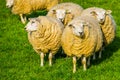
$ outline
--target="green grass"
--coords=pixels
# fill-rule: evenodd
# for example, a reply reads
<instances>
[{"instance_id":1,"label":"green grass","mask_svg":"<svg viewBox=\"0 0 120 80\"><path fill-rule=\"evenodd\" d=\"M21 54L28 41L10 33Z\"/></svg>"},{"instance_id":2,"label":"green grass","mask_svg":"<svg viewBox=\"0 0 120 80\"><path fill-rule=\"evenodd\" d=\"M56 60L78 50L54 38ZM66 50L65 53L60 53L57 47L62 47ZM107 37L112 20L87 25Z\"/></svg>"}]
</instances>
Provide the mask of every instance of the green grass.
<instances>
[{"instance_id":1,"label":"green grass","mask_svg":"<svg viewBox=\"0 0 120 80\"><path fill-rule=\"evenodd\" d=\"M40 61L39 57L33 49L29 42L28 43L27 33L24 29L24 25L21 23L19 18L17 15L11 14L10 9L7 9L5 6L5 0L0 0L0 80L120 80L120 33L120 21L119 23L120 17L120 4L118 0L96 0L98 1L92 0L63 0L63 2L67 2L70 1L79 4L85 8L94 6L101 7L105 9L109 9L112 10L112 14L117 24L116 38L115 39L108 47L106 47L105 51L103 51L102 59L92 60L91 63L92 63L90 67L86 70L88 71L83 71L83 68L81 64L80 65L80 60L78 60L77 65L77 71L74 75L72 72L72 58L66 58L62 55L57 53L52 67L50 67L49 68L47 56L45 59L45 65L44 67L40 67ZM46 11L39 11L36 13L31 14L33 15L28 15L28 17L36 17L36 15L45 15L46 13Z\"/></svg>"}]
</instances>

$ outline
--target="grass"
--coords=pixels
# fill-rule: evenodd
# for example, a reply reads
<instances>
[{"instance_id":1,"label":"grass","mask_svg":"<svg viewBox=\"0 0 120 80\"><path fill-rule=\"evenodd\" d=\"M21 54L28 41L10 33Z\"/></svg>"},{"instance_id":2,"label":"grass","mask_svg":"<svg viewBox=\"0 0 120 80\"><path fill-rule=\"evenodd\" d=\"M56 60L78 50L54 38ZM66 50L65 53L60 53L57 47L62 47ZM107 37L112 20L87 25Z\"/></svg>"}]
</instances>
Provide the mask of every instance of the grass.
<instances>
[{"instance_id":1,"label":"grass","mask_svg":"<svg viewBox=\"0 0 120 80\"><path fill-rule=\"evenodd\" d=\"M27 34L25 30L24 29L24 25L20 21L19 17L17 15L11 14L10 9L7 9L5 6L5 0L0 0L0 80L119 80L120 78L120 52L120 23L119 21L120 17L119 12L120 14L120 3L116 0L96 0L98 1L92 0L63 0L63 2L67 2L70 1L78 4L84 7L85 8L94 6L101 7L105 9L109 9L112 10L112 14L117 24L116 37L114 41L107 47L106 47L105 51L103 51L102 59L92 60L91 63L92 63L90 67L86 70L88 71L83 71L83 68L78 59L77 66L77 71L74 75L72 72L72 58L66 58L60 54L56 54L55 60L54 58L54 63L52 67L49 67L47 58L45 58L45 65L44 67L40 67L39 63L40 63L39 55L36 54L32 47L29 43L27 38ZM31 14L33 15L28 15L28 17L36 17L36 15L45 15L46 13L46 11L36 11L38 12Z\"/></svg>"}]
</instances>

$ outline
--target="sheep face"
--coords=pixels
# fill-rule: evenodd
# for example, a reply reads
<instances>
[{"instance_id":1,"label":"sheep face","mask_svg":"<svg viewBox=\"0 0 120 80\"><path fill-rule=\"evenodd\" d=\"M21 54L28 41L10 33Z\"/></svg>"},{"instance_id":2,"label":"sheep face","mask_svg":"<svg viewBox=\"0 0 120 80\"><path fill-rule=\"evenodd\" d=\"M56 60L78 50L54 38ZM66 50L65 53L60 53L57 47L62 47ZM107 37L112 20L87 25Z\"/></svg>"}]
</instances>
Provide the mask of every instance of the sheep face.
<instances>
[{"instance_id":1,"label":"sheep face","mask_svg":"<svg viewBox=\"0 0 120 80\"><path fill-rule=\"evenodd\" d=\"M30 20L29 18L29 21L27 25L25 27L26 31L30 32L35 31L37 30L39 22L39 19L35 18L31 18Z\"/></svg>"},{"instance_id":2,"label":"sheep face","mask_svg":"<svg viewBox=\"0 0 120 80\"><path fill-rule=\"evenodd\" d=\"M6 0L6 6L7 8L11 8L13 6L14 0Z\"/></svg>"},{"instance_id":3,"label":"sheep face","mask_svg":"<svg viewBox=\"0 0 120 80\"><path fill-rule=\"evenodd\" d=\"M113 11L109 10L104 11L106 10L101 10L97 11L93 11L89 12L93 15L91 16L95 16L99 22L100 24L104 23L106 15L110 14L110 13Z\"/></svg>"},{"instance_id":4,"label":"sheep face","mask_svg":"<svg viewBox=\"0 0 120 80\"><path fill-rule=\"evenodd\" d=\"M104 23L106 14L105 13L107 12L103 11L93 11L91 12L92 16L95 16L99 22L99 23L103 24L101 23Z\"/></svg>"},{"instance_id":5,"label":"sheep face","mask_svg":"<svg viewBox=\"0 0 120 80\"><path fill-rule=\"evenodd\" d=\"M70 13L70 11L62 9L56 9L58 10L53 10L53 12L56 16L56 18L62 22L63 22L66 14Z\"/></svg>"},{"instance_id":6,"label":"sheep face","mask_svg":"<svg viewBox=\"0 0 120 80\"><path fill-rule=\"evenodd\" d=\"M84 35L84 26L86 26L86 23L84 22L76 22L72 24L69 24L69 27L71 27L74 35L78 36L82 38Z\"/></svg>"}]
</instances>

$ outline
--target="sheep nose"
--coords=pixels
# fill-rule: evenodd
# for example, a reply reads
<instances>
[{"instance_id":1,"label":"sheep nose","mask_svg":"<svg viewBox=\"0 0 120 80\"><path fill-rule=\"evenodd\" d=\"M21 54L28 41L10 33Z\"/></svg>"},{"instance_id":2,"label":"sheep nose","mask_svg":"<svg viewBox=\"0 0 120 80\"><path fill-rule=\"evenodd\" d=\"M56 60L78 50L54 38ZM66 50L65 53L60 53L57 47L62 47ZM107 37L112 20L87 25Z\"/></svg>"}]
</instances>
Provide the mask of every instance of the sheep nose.
<instances>
[{"instance_id":1,"label":"sheep nose","mask_svg":"<svg viewBox=\"0 0 120 80\"><path fill-rule=\"evenodd\" d=\"M26 27L23 28L26 30Z\"/></svg>"},{"instance_id":2,"label":"sheep nose","mask_svg":"<svg viewBox=\"0 0 120 80\"><path fill-rule=\"evenodd\" d=\"M64 20L61 18L58 19L62 22Z\"/></svg>"},{"instance_id":3,"label":"sheep nose","mask_svg":"<svg viewBox=\"0 0 120 80\"><path fill-rule=\"evenodd\" d=\"M103 19L100 19L100 21L103 21Z\"/></svg>"},{"instance_id":4,"label":"sheep nose","mask_svg":"<svg viewBox=\"0 0 120 80\"><path fill-rule=\"evenodd\" d=\"M10 4L6 5L7 8L12 8L12 5L8 5Z\"/></svg>"},{"instance_id":5,"label":"sheep nose","mask_svg":"<svg viewBox=\"0 0 120 80\"><path fill-rule=\"evenodd\" d=\"M79 32L80 35L83 35L83 32Z\"/></svg>"}]
</instances>

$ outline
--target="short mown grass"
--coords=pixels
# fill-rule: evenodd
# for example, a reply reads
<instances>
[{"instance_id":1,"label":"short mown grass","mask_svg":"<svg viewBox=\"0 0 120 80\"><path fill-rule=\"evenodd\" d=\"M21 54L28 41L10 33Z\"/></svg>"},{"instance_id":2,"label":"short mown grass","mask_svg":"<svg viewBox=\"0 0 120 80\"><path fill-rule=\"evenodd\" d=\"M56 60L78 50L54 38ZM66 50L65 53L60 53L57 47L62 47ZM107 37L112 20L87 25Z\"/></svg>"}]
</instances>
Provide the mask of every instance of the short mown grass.
<instances>
[{"instance_id":1,"label":"short mown grass","mask_svg":"<svg viewBox=\"0 0 120 80\"><path fill-rule=\"evenodd\" d=\"M84 8L86 8L94 6L100 7L105 9L109 9L112 10L112 14L117 24L116 35L116 37L112 43L108 46L107 46L103 52L102 59L91 60L91 65L92 66L88 67L87 71L83 71L83 68L79 59L77 62L77 71L74 75L72 72L72 58L68 57L66 57L62 54L58 53L55 57L54 62L52 67L50 67L49 68L47 56L45 59L45 65L44 67L40 67L40 61L39 56L33 49L29 42L28 43L27 33L24 29L25 24L24 26L20 21L19 16L15 15L10 12L10 9L7 9L5 5L5 0L0 0L0 80L120 80L120 33L120 21L119 23L120 17L120 4L118 0L71 0L63 0L63 2L72 2L76 3L80 5ZM47 12L42 10L43 11L38 11L30 15L27 16L29 17L36 17L39 15L46 15Z\"/></svg>"}]
</instances>

